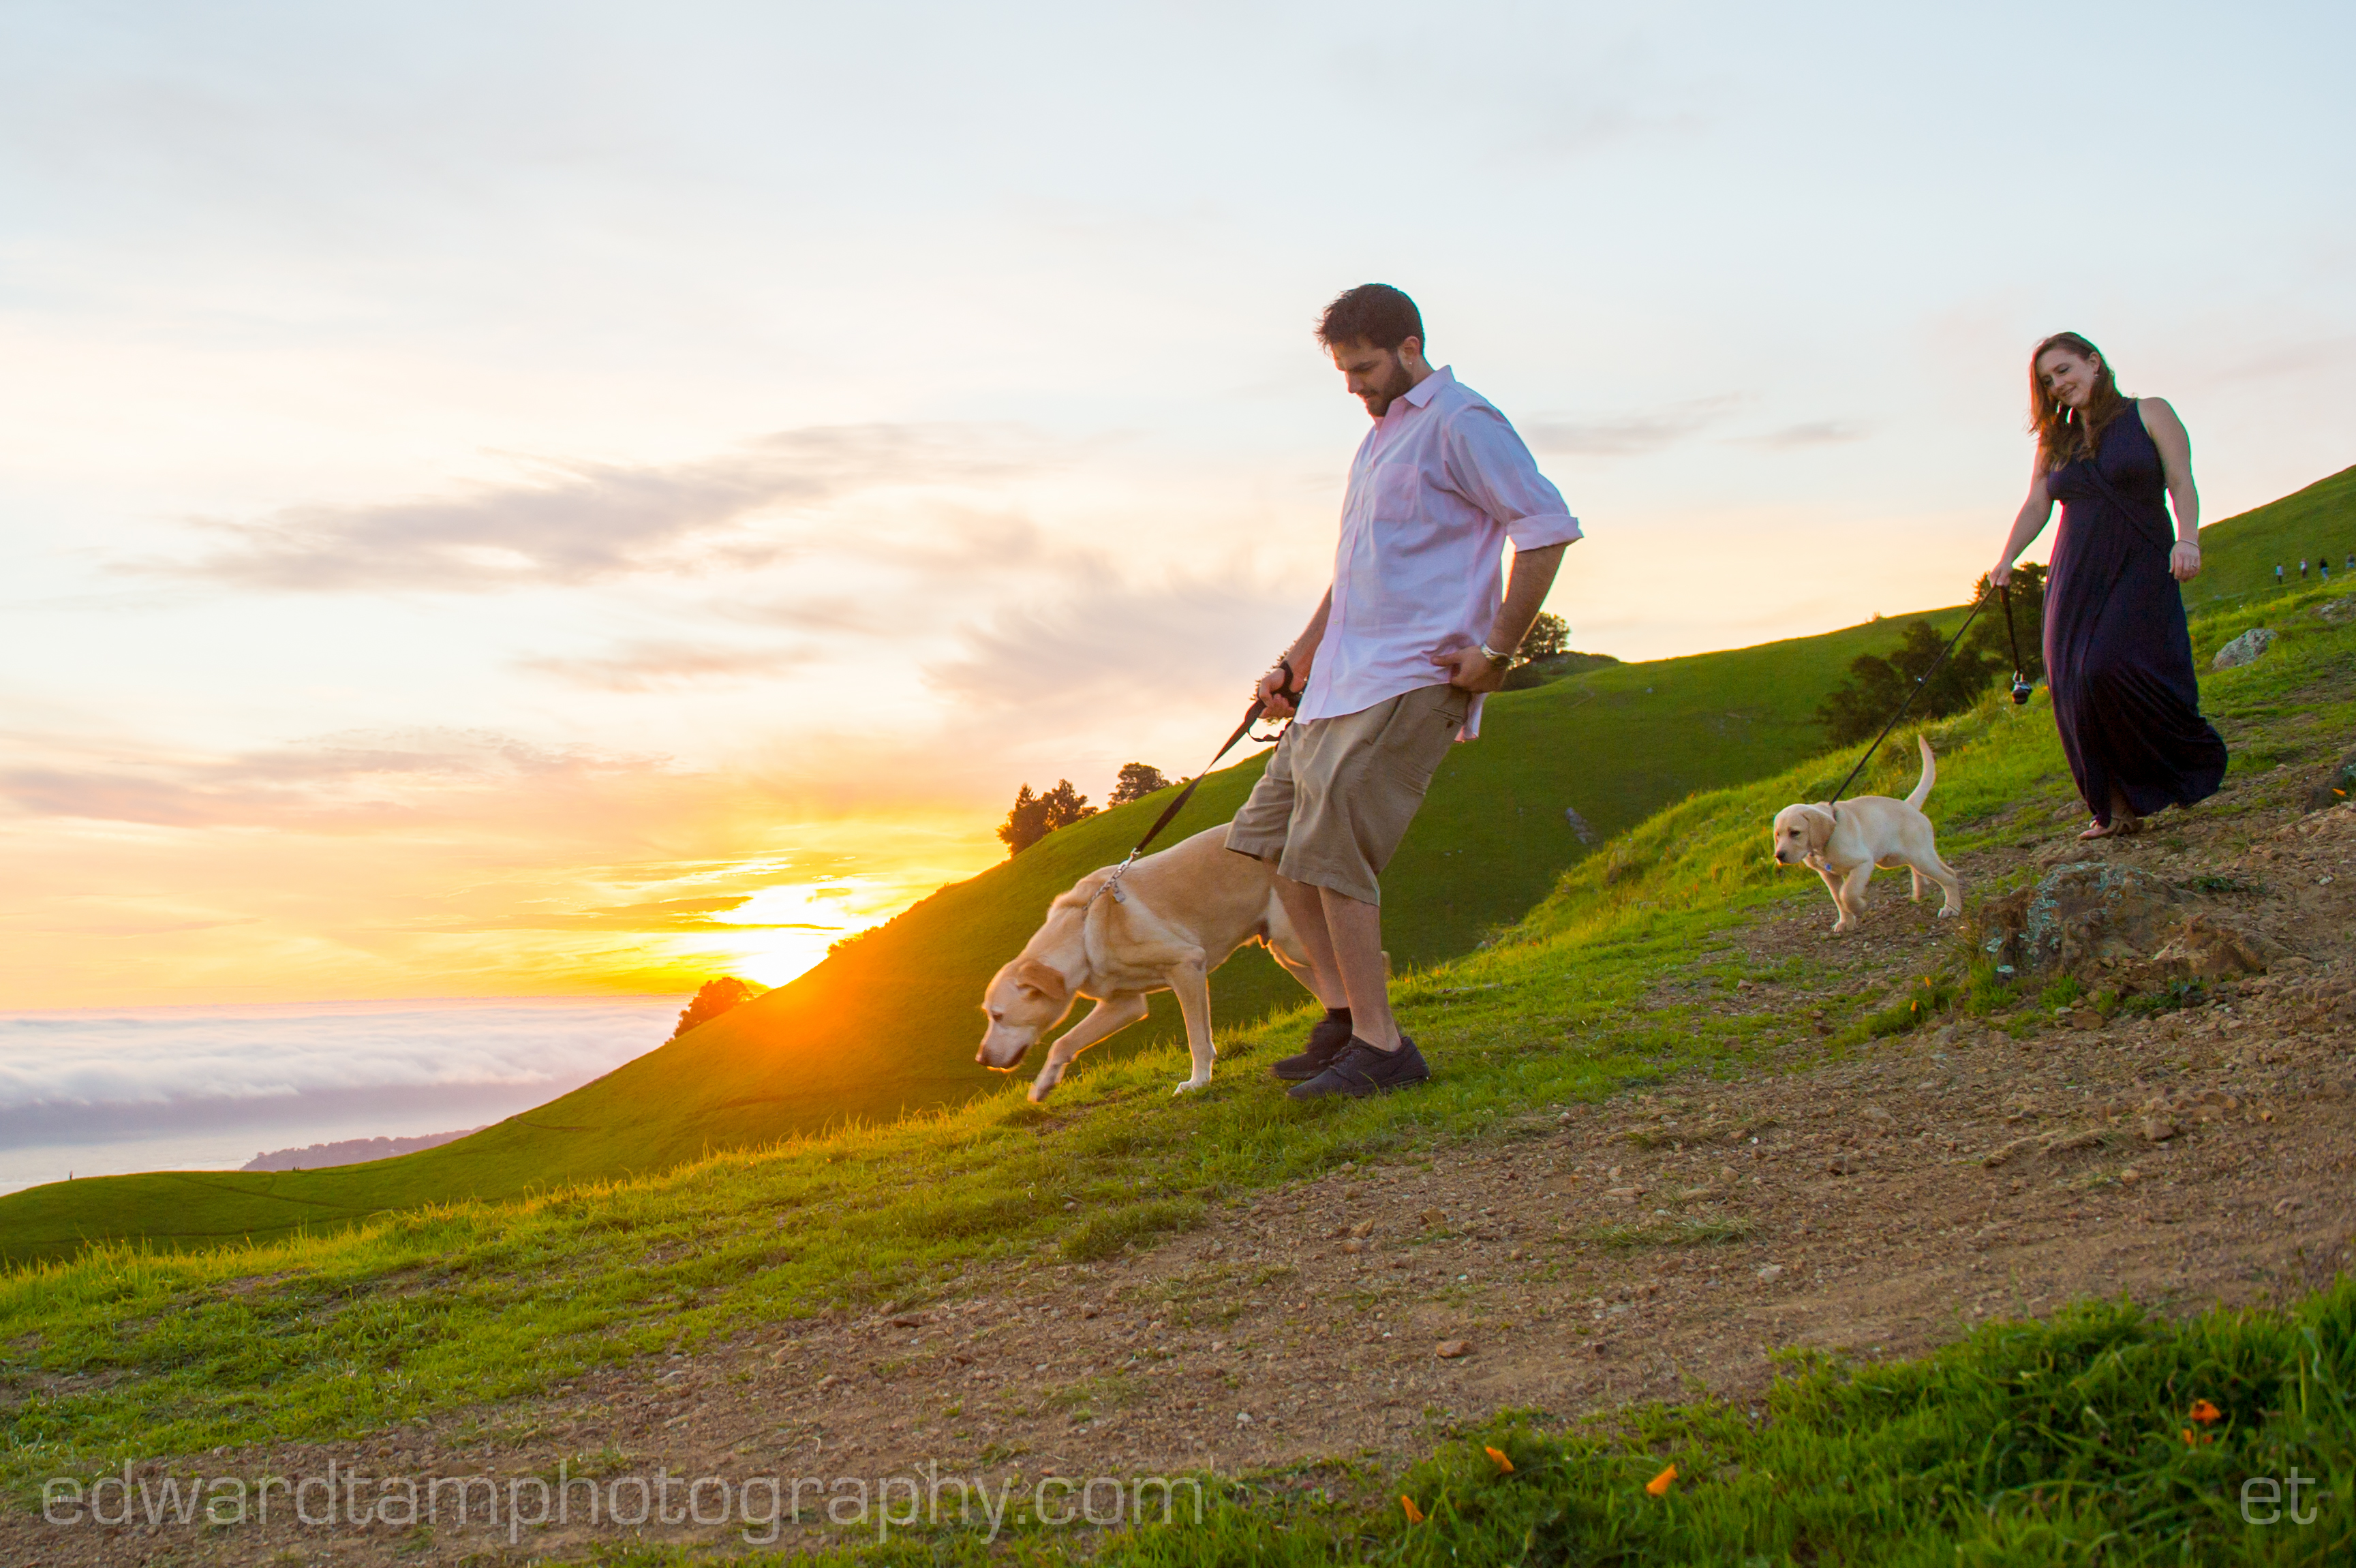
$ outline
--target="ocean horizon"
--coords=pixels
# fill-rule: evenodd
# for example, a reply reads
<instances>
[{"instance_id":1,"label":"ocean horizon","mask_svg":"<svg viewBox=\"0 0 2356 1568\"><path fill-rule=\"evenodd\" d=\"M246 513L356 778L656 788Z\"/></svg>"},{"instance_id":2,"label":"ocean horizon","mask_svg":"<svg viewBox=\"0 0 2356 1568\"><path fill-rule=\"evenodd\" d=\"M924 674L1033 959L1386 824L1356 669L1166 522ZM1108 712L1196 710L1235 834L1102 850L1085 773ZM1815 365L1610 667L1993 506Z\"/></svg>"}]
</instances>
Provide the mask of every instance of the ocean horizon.
<instances>
[{"instance_id":1,"label":"ocean horizon","mask_svg":"<svg viewBox=\"0 0 2356 1568\"><path fill-rule=\"evenodd\" d=\"M409 999L37 1010L0 1013L0 1192L65 1179L157 1170L236 1170L264 1151L357 1138L418 1136L492 1123L553 1099L664 1043L688 999L684 995Z\"/></svg>"}]
</instances>

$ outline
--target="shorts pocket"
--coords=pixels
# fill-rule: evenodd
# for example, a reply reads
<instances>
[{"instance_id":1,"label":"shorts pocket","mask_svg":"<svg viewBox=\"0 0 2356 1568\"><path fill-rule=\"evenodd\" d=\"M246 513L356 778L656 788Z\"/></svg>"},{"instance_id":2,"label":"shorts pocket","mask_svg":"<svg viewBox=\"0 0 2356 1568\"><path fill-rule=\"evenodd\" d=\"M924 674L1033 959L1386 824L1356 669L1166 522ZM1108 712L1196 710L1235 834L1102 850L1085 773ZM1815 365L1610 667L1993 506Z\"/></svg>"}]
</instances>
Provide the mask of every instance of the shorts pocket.
<instances>
[{"instance_id":1,"label":"shorts pocket","mask_svg":"<svg viewBox=\"0 0 2356 1568\"><path fill-rule=\"evenodd\" d=\"M1420 798L1465 720L1472 695L1450 685L1422 688L1403 695L1376 742L1375 764L1387 776L1410 787Z\"/></svg>"}]
</instances>

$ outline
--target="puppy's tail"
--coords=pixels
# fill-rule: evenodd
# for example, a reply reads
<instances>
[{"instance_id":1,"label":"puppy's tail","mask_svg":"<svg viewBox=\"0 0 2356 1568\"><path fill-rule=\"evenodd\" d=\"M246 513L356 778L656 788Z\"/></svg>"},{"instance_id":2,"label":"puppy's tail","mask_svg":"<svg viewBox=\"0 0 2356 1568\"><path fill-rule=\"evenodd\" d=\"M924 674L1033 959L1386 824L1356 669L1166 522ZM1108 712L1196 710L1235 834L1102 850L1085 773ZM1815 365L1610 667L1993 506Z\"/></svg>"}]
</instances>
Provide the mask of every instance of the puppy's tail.
<instances>
[{"instance_id":1,"label":"puppy's tail","mask_svg":"<svg viewBox=\"0 0 2356 1568\"><path fill-rule=\"evenodd\" d=\"M1925 735L1918 732L1918 743L1922 762L1922 773L1916 787L1906 800L1906 804L1919 811L1929 795L1936 779L1935 757Z\"/></svg>"}]
</instances>

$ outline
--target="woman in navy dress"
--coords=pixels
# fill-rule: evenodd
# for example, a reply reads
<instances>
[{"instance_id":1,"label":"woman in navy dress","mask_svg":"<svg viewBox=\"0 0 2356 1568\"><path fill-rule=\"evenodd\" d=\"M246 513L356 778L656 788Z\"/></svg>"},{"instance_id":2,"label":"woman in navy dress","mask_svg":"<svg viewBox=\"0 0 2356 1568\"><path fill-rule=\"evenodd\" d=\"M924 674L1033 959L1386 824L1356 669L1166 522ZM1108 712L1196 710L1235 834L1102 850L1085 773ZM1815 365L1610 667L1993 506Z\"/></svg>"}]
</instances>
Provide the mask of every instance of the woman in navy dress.
<instances>
[{"instance_id":1,"label":"woman in navy dress","mask_svg":"<svg viewBox=\"0 0 2356 1568\"><path fill-rule=\"evenodd\" d=\"M2200 571L2199 507L2184 427L2168 403L2158 398L2123 399L2105 358L2083 336L2063 332L2039 343L2031 359L2031 420L2039 445L2029 491L1990 579L2007 584L2015 557L2043 531L2057 500L2063 512L2045 590L2044 656L2057 726L2079 792L2094 815L2082 839L2135 832L2145 816L2215 794L2228 765L2225 743L2199 713L2199 693L2180 588Z\"/></svg>"}]
</instances>

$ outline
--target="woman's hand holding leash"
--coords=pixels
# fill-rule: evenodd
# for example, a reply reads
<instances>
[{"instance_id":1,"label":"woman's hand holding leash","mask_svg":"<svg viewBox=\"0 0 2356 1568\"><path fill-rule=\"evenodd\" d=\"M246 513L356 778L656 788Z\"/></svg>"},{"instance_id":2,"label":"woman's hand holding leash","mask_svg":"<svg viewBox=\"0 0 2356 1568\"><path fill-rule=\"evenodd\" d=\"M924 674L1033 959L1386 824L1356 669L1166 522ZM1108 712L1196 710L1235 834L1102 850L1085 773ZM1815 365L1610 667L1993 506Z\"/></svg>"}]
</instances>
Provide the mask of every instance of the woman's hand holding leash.
<instances>
[{"instance_id":1,"label":"woman's hand holding leash","mask_svg":"<svg viewBox=\"0 0 2356 1568\"><path fill-rule=\"evenodd\" d=\"M2008 586L2014 571L2013 564L2009 560L2000 561L1990 570L1988 575L1991 585L2000 589Z\"/></svg>"}]
</instances>

